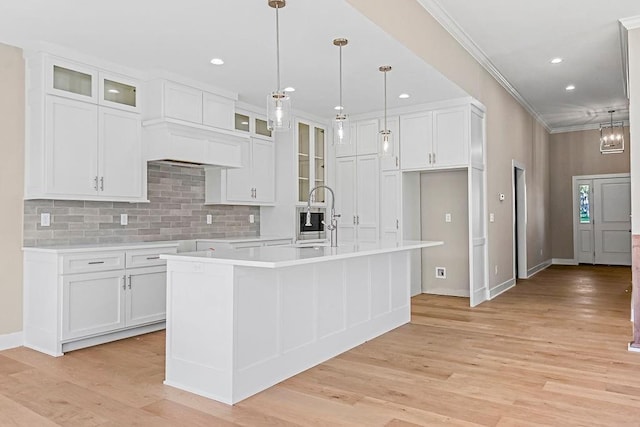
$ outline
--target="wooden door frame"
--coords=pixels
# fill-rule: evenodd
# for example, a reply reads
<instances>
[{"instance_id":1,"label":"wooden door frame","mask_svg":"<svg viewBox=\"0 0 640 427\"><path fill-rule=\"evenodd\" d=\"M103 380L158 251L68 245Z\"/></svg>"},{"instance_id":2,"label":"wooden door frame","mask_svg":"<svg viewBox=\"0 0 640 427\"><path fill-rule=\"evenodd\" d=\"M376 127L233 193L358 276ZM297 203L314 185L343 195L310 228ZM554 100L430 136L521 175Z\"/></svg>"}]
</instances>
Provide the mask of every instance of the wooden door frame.
<instances>
[{"instance_id":1,"label":"wooden door frame","mask_svg":"<svg viewBox=\"0 0 640 427\"><path fill-rule=\"evenodd\" d=\"M572 202L573 246L573 264L578 266L578 235L577 231L578 227L577 216L578 218L579 207L577 201L576 180L583 180L605 179L614 178L630 178L630 173L617 173L613 174L580 175L572 176Z\"/></svg>"}]
</instances>

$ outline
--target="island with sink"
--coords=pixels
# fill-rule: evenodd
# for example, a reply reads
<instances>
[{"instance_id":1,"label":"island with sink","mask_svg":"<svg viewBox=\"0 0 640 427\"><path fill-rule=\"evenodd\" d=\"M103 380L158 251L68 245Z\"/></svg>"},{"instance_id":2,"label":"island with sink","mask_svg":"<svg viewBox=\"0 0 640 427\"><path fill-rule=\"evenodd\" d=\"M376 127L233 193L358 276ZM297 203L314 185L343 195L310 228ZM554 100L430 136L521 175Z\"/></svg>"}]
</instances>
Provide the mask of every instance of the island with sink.
<instances>
[{"instance_id":1,"label":"island with sink","mask_svg":"<svg viewBox=\"0 0 640 427\"><path fill-rule=\"evenodd\" d=\"M167 261L166 384L228 404L234 404L271 386L410 321L410 251L441 245L442 242L423 241L381 242L376 243L342 244L336 247L324 246L299 247L295 245L213 250L162 255Z\"/></svg>"}]
</instances>

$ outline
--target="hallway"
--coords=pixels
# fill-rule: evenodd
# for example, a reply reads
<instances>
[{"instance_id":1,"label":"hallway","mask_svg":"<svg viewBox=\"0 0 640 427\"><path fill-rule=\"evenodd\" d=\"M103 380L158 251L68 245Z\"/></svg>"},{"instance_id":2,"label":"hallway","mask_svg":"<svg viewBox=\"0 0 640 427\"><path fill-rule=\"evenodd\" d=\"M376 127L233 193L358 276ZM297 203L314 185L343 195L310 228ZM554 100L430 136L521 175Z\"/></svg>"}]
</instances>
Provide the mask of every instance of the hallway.
<instances>
[{"instance_id":1,"label":"hallway","mask_svg":"<svg viewBox=\"0 0 640 427\"><path fill-rule=\"evenodd\" d=\"M640 425L640 354L627 352L632 330L629 318L630 294L626 292L631 280L629 267L578 267L552 266L502 295L471 310L467 299L424 295L414 297L412 322L231 407L162 385L164 370L164 331L70 353L57 359L23 348L0 352L0 425L94 425L205 426L324 425L385 426L481 425L486 426L582 425L607 426Z\"/></svg>"}]
</instances>

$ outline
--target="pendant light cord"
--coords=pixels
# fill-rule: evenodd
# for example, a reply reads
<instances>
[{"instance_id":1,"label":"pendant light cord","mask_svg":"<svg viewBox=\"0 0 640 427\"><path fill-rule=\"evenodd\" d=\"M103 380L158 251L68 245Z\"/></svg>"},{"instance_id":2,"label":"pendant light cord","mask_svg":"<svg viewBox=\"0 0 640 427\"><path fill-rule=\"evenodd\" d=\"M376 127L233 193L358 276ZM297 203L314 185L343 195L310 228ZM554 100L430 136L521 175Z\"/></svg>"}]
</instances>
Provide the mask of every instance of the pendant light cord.
<instances>
[{"instance_id":1,"label":"pendant light cord","mask_svg":"<svg viewBox=\"0 0 640 427\"><path fill-rule=\"evenodd\" d=\"M275 8L276 10L276 47L277 69L277 91L281 93L280 76L280 60L279 37L279 16L278 12L279 8L276 4Z\"/></svg>"},{"instance_id":2,"label":"pendant light cord","mask_svg":"<svg viewBox=\"0 0 640 427\"><path fill-rule=\"evenodd\" d=\"M343 116L344 114L344 110L342 92L343 94L342 73L342 45L340 45L339 48L339 83L340 97L339 104L341 108L340 112Z\"/></svg>"},{"instance_id":3,"label":"pendant light cord","mask_svg":"<svg viewBox=\"0 0 640 427\"><path fill-rule=\"evenodd\" d=\"M388 132L387 123L387 71L385 71L384 74L384 130Z\"/></svg>"}]
</instances>

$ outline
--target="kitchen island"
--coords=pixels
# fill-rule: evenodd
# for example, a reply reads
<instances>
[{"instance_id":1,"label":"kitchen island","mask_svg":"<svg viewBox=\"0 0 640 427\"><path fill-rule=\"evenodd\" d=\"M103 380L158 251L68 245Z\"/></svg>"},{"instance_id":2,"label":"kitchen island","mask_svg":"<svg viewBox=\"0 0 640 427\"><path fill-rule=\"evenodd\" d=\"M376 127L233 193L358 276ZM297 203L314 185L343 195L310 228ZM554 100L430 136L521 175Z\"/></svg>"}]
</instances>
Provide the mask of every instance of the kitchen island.
<instances>
[{"instance_id":1,"label":"kitchen island","mask_svg":"<svg viewBox=\"0 0 640 427\"><path fill-rule=\"evenodd\" d=\"M161 255L167 260L166 384L228 404L234 404L279 382L410 321L410 251L439 245L443 242L406 241L343 245L336 247L264 247Z\"/></svg>"}]
</instances>

